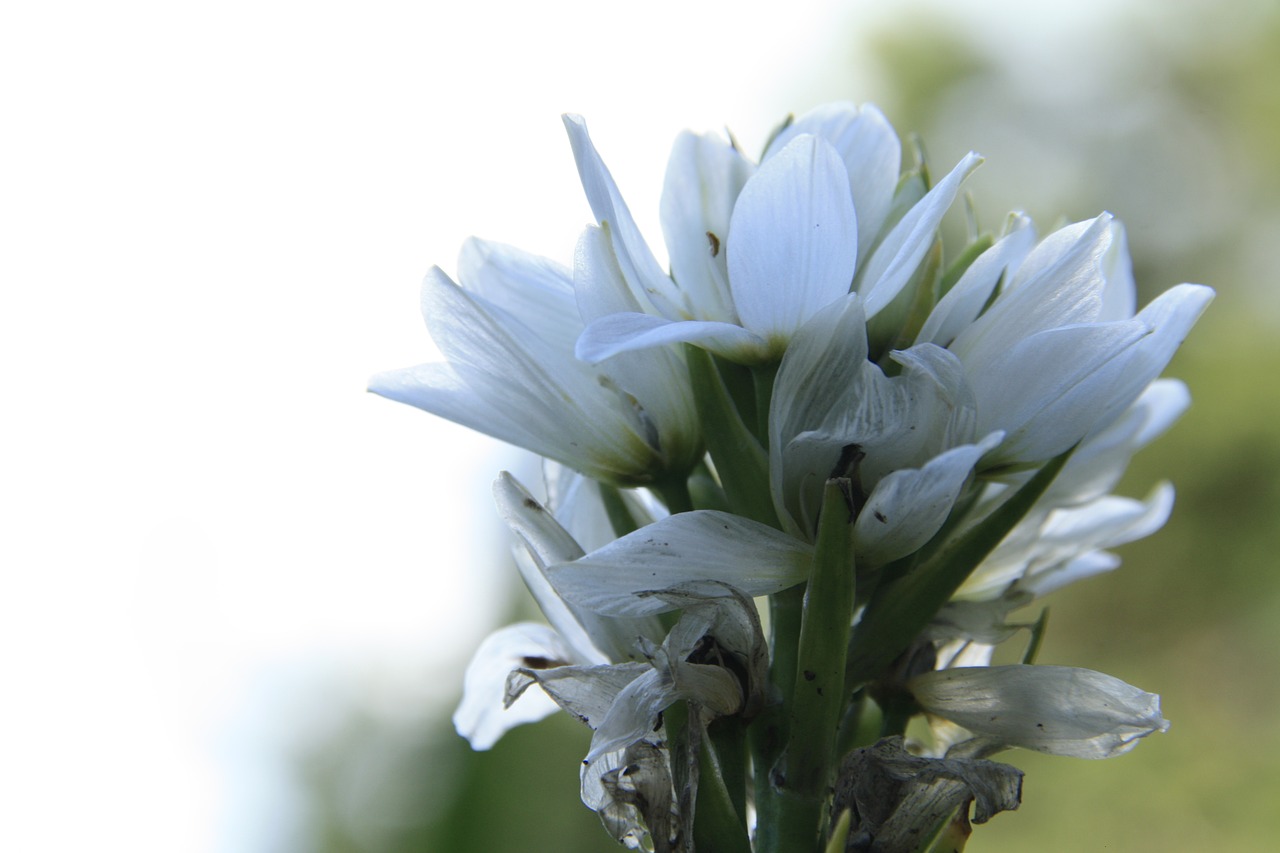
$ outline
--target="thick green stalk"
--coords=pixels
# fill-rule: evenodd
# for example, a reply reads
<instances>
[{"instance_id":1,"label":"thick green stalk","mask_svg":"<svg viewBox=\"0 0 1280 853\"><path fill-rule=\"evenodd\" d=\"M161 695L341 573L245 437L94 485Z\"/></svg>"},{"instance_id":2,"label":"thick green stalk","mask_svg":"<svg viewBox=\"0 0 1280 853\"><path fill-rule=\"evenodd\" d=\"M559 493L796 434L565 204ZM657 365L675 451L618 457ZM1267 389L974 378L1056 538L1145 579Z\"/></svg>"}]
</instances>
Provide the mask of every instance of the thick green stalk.
<instances>
[{"instance_id":1,"label":"thick green stalk","mask_svg":"<svg viewBox=\"0 0 1280 853\"><path fill-rule=\"evenodd\" d=\"M813 850L818 841L821 819L837 762L835 752L836 736L846 702L844 685L848 635L852 618L855 587L855 570L852 542L853 504L849 479L829 479L825 486L813 565L804 601L798 648L797 670L789 710L789 736L784 761L785 787L797 796L784 799L784 807L793 813L784 819L798 835L790 840L788 850Z\"/></svg>"}]
</instances>

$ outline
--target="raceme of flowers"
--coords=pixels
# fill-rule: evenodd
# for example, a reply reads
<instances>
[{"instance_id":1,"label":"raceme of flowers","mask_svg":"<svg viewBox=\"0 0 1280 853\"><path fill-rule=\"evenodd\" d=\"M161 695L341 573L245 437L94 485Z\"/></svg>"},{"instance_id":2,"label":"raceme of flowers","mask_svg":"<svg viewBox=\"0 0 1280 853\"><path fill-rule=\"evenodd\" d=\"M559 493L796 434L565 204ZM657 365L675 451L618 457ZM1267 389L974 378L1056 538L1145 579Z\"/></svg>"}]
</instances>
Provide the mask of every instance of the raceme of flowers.
<instances>
[{"instance_id":1,"label":"raceme of flowers","mask_svg":"<svg viewBox=\"0 0 1280 853\"><path fill-rule=\"evenodd\" d=\"M564 119L594 222L579 235L571 266L474 238L463 247L455 280L436 267L422 284L422 312L445 361L375 375L370 389L527 449L547 460L542 502L506 473L494 485L498 509L517 538L516 565L547 621L507 626L485 639L469 666L454 724L476 749L488 749L506 730L564 708L593 731L581 770L582 798L624 846L649 850L779 851L960 849L974 822L1019 804L1022 774L988 758L1010 746L1091 759L1120 754L1166 726L1157 697L1097 671L1032 663L1045 623L1010 618L1048 592L1119 565L1109 549L1156 531L1169 517L1173 489L1161 483L1143 501L1111 494L1133 455L1171 425L1190 402L1183 384L1159 376L1213 295L1205 286L1181 284L1139 309L1123 228L1108 213L1041 235L1027 216L1012 213L995 234L971 226L963 246L945 246L938 228L981 158L970 153L937 180L923 161L904 169L898 136L876 107L833 103L783 124L755 162L725 135L681 133L672 150L660 201L666 265L640 231L580 117ZM1021 664L992 665L997 644L1026 642ZM933 735L924 741L903 738L909 720L923 714Z\"/></svg>"}]
</instances>

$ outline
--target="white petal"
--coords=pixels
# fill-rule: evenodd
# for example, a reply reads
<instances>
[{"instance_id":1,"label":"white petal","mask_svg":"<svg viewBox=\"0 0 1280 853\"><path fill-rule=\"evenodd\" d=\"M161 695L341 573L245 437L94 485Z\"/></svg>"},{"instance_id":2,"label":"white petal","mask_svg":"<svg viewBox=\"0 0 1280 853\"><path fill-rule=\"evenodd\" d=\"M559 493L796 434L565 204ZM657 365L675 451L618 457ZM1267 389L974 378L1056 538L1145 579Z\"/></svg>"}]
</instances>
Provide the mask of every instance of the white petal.
<instances>
[{"instance_id":1,"label":"white petal","mask_svg":"<svg viewBox=\"0 0 1280 853\"><path fill-rule=\"evenodd\" d=\"M472 237L465 242L459 256L458 276L465 290L501 307L512 317L545 340L569 350L582 327L574 295L571 272L559 263L509 246Z\"/></svg>"},{"instance_id":2,"label":"white petal","mask_svg":"<svg viewBox=\"0 0 1280 853\"><path fill-rule=\"evenodd\" d=\"M808 133L819 137L830 143L839 154L847 170L858 223L858 257L864 257L879 233L891 206L901 167L901 146L896 133L886 118L875 106L865 105L860 108L850 103L836 103L820 106L801 116L784 130L771 143L763 159L769 159L798 135Z\"/></svg>"},{"instance_id":3,"label":"white petal","mask_svg":"<svg viewBox=\"0 0 1280 853\"><path fill-rule=\"evenodd\" d=\"M694 343L735 361L748 362L759 359L767 350L767 340L742 327L722 322L702 321L672 321L651 315L638 313L619 313L598 319L587 326L578 340L575 351L578 358L588 362L596 363L620 353L675 343Z\"/></svg>"},{"instance_id":4,"label":"white petal","mask_svg":"<svg viewBox=\"0 0 1280 853\"><path fill-rule=\"evenodd\" d=\"M617 699L629 685L654 671L647 663L625 663L614 665L582 666L562 666L550 668L537 668L523 667L508 678L507 697L521 697L530 692L541 692L553 699L559 706L593 729L600 727L610 714ZM534 684L541 686L539 691L527 690Z\"/></svg>"},{"instance_id":5,"label":"white petal","mask_svg":"<svg viewBox=\"0 0 1280 853\"><path fill-rule=\"evenodd\" d=\"M730 282L738 314L746 328L782 344L814 313L849 291L856 266L857 230L852 199L847 191L847 172L837 153L825 141L802 134L762 165L743 188L732 216L727 250Z\"/></svg>"},{"instance_id":6,"label":"white petal","mask_svg":"<svg viewBox=\"0 0 1280 853\"><path fill-rule=\"evenodd\" d=\"M612 177L589 138L584 120L580 116L566 115L564 119L582 183L590 206L600 225L608 224L622 272L637 301L652 304L659 312L673 319L684 316L687 308L676 286L662 270L640 232Z\"/></svg>"},{"instance_id":7,"label":"white petal","mask_svg":"<svg viewBox=\"0 0 1280 853\"><path fill-rule=\"evenodd\" d=\"M672 604L648 593L664 590L689 581L717 581L731 585L751 596L769 595L805 580L813 549L803 542L767 526L731 514L714 511L692 511L671 516L636 531L576 561L549 567L548 575L554 587L564 598L594 612L618 616L639 616L672 610Z\"/></svg>"},{"instance_id":8,"label":"white petal","mask_svg":"<svg viewBox=\"0 0 1280 853\"><path fill-rule=\"evenodd\" d=\"M900 469L881 479L872 492L854 524L854 538L859 564L871 567L880 566L918 550L942 527L979 457L998 444L1003 434L996 433L978 444L960 446L940 454L918 469Z\"/></svg>"},{"instance_id":9,"label":"white petal","mask_svg":"<svg viewBox=\"0 0 1280 853\"><path fill-rule=\"evenodd\" d=\"M681 290L687 294L696 314L685 319L716 320L737 324L738 320L729 286L725 247L731 215L738 196L754 168L729 142L718 135L697 135L685 131L675 141L667 169L660 207L662 228L669 251L672 274Z\"/></svg>"},{"instance_id":10,"label":"white petal","mask_svg":"<svg viewBox=\"0 0 1280 853\"><path fill-rule=\"evenodd\" d=\"M1110 217L1105 214L1092 220L1065 227L1051 234L1030 252L994 304L980 317L961 332L950 345L971 371L981 372L1019 342L1037 333L1064 326L1099 322L1101 318L1102 294L1106 286L1101 261L1111 243Z\"/></svg>"},{"instance_id":11,"label":"white petal","mask_svg":"<svg viewBox=\"0 0 1280 853\"><path fill-rule=\"evenodd\" d=\"M556 710L556 703L541 691L529 691L508 707L503 707L508 675L517 668L530 666L559 665L571 661L572 652L551 627L532 623L521 623L500 629L484 640L475 653L465 673L463 699L452 717L455 728L477 750L488 750L508 730L522 724L539 720Z\"/></svg>"},{"instance_id":12,"label":"white petal","mask_svg":"<svg viewBox=\"0 0 1280 853\"><path fill-rule=\"evenodd\" d=\"M1000 280L1009 268L1016 268L1030 250L1035 241L1035 231L1028 216L1016 216L1009 233L976 258L952 288L936 305L917 335L916 343L932 342L941 346L949 346L954 339L977 318Z\"/></svg>"},{"instance_id":13,"label":"white petal","mask_svg":"<svg viewBox=\"0 0 1280 853\"><path fill-rule=\"evenodd\" d=\"M1010 666L961 668L927 673L911 680L907 686L925 711L946 718L982 737L1009 746L1017 746L1047 753L1087 758L1104 758L1130 751L1142 737L1169 727L1160 713L1159 698L1105 674L1083 669L1063 667L1014 665Z\"/></svg>"},{"instance_id":14,"label":"white petal","mask_svg":"<svg viewBox=\"0 0 1280 853\"><path fill-rule=\"evenodd\" d=\"M939 223L957 195L961 183L983 160L976 154L970 153L941 181L910 209L883 240L859 272L858 292L865 298L867 317L873 317L894 299L911 278L934 240Z\"/></svg>"},{"instance_id":15,"label":"white petal","mask_svg":"<svg viewBox=\"0 0 1280 853\"><path fill-rule=\"evenodd\" d=\"M1111 422L1118 412L1110 410L1127 361L1125 354L1149 332L1138 320L1121 322L1067 327L1042 331L1018 342L981 370L969 369L968 376L978 404L978 431L1004 429L1009 434L1005 442L986 463L990 465L1044 461L1067 449L1094 430Z\"/></svg>"},{"instance_id":16,"label":"white petal","mask_svg":"<svg viewBox=\"0 0 1280 853\"><path fill-rule=\"evenodd\" d=\"M652 430L647 442L661 453L663 467L681 474L692 468L701 452L701 432L687 366L682 352L676 347L653 346L597 361L598 382L621 389L634 401L638 421ZM637 308L622 282L614 251L604 229L588 227L580 237L575 255L574 286L582 316L589 320L614 316Z\"/></svg>"},{"instance_id":17,"label":"white petal","mask_svg":"<svg viewBox=\"0 0 1280 853\"><path fill-rule=\"evenodd\" d=\"M508 473L502 472L493 487L495 500L500 515L526 546L529 559L517 558L517 565L532 596L548 620L574 652L572 663L602 664L631 657L637 637L661 637L661 627L651 620L619 619L604 617L564 601L547 578L547 566L578 559L584 554L578 544L547 510L543 507Z\"/></svg>"}]
</instances>

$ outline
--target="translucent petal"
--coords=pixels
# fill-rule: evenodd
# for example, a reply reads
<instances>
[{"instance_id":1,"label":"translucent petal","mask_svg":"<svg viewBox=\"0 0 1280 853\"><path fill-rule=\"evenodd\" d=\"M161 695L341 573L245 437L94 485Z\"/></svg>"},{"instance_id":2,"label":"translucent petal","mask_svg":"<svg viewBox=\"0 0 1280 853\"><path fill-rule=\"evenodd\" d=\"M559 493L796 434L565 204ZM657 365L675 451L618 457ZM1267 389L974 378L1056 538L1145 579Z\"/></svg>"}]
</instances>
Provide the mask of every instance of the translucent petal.
<instances>
[{"instance_id":1,"label":"translucent petal","mask_svg":"<svg viewBox=\"0 0 1280 853\"><path fill-rule=\"evenodd\" d=\"M1160 698L1099 672L1069 667L1012 665L1008 666L960 668L926 673L911 680L907 686L923 709L957 723L982 738L1007 746L1016 746L1047 753L1087 758L1104 758L1130 751L1142 737L1169 727L1160 713Z\"/></svg>"},{"instance_id":2,"label":"translucent petal","mask_svg":"<svg viewBox=\"0 0 1280 853\"><path fill-rule=\"evenodd\" d=\"M531 660L540 666L560 666L572 660L573 653L551 627L532 623L521 623L502 628L487 637L476 651L464 675L463 698L453 716L454 728L477 750L488 750L508 730L522 724L539 720L556 710L556 704L544 693L537 691L525 694L508 707L504 707L507 679L512 670L530 665Z\"/></svg>"},{"instance_id":3,"label":"translucent petal","mask_svg":"<svg viewBox=\"0 0 1280 853\"><path fill-rule=\"evenodd\" d=\"M764 525L731 514L714 511L692 511L671 516L636 531L576 561L549 567L548 575L554 587L564 598L594 612L618 616L638 616L669 611L673 606L659 597L644 594L668 589L690 581L717 581L736 587L751 596L768 595L799 583L806 578L812 551L805 543Z\"/></svg>"},{"instance_id":4,"label":"translucent petal","mask_svg":"<svg viewBox=\"0 0 1280 853\"><path fill-rule=\"evenodd\" d=\"M598 319L587 326L577 342L576 351L578 358L594 363L624 352L675 343L694 343L733 360L747 362L758 359L767 349L767 341L762 337L740 326L714 321L672 321L651 315L638 313L619 313Z\"/></svg>"}]
</instances>

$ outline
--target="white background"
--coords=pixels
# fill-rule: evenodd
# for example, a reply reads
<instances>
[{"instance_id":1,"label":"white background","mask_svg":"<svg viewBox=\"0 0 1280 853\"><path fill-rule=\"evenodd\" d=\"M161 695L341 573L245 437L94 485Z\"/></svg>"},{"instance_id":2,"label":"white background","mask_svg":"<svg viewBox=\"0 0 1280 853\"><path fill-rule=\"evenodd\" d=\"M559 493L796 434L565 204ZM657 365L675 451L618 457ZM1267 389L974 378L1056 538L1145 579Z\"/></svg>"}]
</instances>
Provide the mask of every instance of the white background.
<instances>
[{"instance_id":1,"label":"white background","mask_svg":"<svg viewBox=\"0 0 1280 853\"><path fill-rule=\"evenodd\" d=\"M486 506L492 474L517 460L483 438L363 393L369 373L428 360L434 355L417 311L417 283L433 262L451 271L460 242L473 232L567 261L588 215L558 115L581 112L646 232L655 238L658 194L669 144L679 129L729 126L751 152L780 117L826 98L871 99L874 89L836 90L817 72L834 54L847 70L847 42L870 15L862 3L591 3L39 3L0 15L0 250L3 440L0 444L0 644L6 688L0 707L0 850L266 851L288 834L290 790L279 764L279 744L325 722L322 684L354 681L385 713L418 713L454 694L464 659L507 606L500 531ZM1009 4L971 4L1008 24Z\"/></svg>"}]
</instances>

